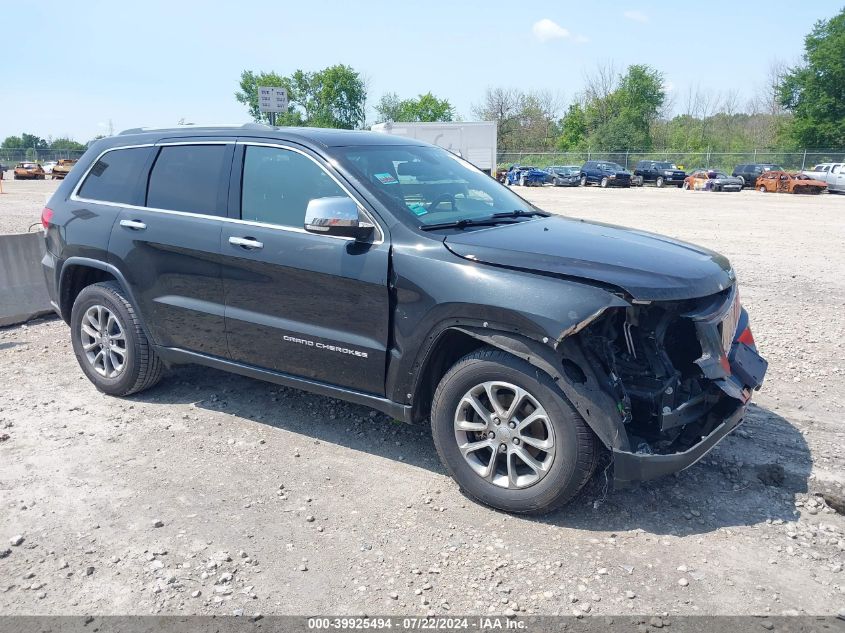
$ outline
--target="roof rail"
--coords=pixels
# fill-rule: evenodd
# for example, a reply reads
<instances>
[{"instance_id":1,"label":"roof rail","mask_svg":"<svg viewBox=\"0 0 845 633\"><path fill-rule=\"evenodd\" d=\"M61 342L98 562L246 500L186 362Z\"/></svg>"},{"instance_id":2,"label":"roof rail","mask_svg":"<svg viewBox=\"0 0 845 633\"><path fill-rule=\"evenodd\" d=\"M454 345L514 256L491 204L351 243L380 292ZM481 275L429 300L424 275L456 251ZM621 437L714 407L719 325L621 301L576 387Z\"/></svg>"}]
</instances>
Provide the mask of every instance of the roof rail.
<instances>
[{"instance_id":1,"label":"roof rail","mask_svg":"<svg viewBox=\"0 0 845 633\"><path fill-rule=\"evenodd\" d=\"M182 131L193 129L223 128L240 129L270 130L275 128L264 124L250 122L241 124L187 124L161 128L145 127L132 128L121 131L118 135L122 135L137 134L151 132Z\"/></svg>"}]
</instances>

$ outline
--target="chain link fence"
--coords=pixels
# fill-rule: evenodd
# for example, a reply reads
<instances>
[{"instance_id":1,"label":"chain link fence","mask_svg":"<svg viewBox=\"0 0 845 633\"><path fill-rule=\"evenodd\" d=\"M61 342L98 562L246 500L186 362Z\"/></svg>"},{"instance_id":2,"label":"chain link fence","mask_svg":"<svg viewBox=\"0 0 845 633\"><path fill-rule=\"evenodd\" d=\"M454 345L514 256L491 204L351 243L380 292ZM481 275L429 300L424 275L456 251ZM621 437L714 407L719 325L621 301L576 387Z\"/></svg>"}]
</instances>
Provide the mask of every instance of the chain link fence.
<instances>
[{"instance_id":1,"label":"chain link fence","mask_svg":"<svg viewBox=\"0 0 845 633\"><path fill-rule=\"evenodd\" d=\"M731 172L737 165L751 163L769 163L778 165L788 170L797 170L810 169L816 164L828 162L845 162L845 149L833 150L802 150L791 152L783 152L753 149L741 152L690 152L638 151L605 152L593 151L573 152L529 151L499 152L497 161L500 168L506 168L513 164L528 165L542 167L553 165L581 165L589 160L603 160L616 162L628 169L633 169L639 160L657 160L670 162L688 171L700 168L713 168Z\"/></svg>"},{"instance_id":2,"label":"chain link fence","mask_svg":"<svg viewBox=\"0 0 845 633\"><path fill-rule=\"evenodd\" d=\"M50 161L57 161L61 159L78 159L83 155L85 150L53 149L19 148L0 148L0 163L8 168L14 167L15 163L26 161L42 163Z\"/></svg>"}]
</instances>

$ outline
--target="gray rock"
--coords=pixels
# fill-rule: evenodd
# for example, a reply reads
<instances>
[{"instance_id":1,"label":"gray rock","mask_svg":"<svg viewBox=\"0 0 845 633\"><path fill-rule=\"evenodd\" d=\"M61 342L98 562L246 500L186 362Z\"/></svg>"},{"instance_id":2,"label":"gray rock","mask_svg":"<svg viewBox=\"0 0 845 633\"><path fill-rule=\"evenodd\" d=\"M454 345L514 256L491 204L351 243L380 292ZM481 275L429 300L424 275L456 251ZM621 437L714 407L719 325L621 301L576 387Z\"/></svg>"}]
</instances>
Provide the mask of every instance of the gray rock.
<instances>
[{"instance_id":1,"label":"gray rock","mask_svg":"<svg viewBox=\"0 0 845 633\"><path fill-rule=\"evenodd\" d=\"M160 519L156 519L152 521L152 527L155 528L160 528L164 526L164 522Z\"/></svg>"},{"instance_id":2,"label":"gray rock","mask_svg":"<svg viewBox=\"0 0 845 633\"><path fill-rule=\"evenodd\" d=\"M19 546L23 543L25 539L22 535L18 534L10 538L10 544L13 546Z\"/></svg>"},{"instance_id":3,"label":"gray rock","mask_svg":"<svg viewBox=\"0 0 845 633\"><path fill-rule=\"evenodd\" d=\"M680 578L678 581L678 585L685 587L689 585L689 580L685 578Z\"/></svg>"}]
</instances>

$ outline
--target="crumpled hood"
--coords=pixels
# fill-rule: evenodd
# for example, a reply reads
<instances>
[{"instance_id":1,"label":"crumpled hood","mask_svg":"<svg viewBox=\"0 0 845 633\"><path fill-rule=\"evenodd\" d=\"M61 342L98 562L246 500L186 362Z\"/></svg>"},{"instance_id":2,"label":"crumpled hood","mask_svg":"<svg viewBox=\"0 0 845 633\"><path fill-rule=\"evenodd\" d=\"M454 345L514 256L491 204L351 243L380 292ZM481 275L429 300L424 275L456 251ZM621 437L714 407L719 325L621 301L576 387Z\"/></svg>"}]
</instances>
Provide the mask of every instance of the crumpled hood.
<instances>
[{"instance_id":1,"label":"crumpled hood","mask_svg":"<svg viewBox=\"0 0 845 633\"><path fill-rule=\"evenodd\" d=\"M450 235L445 240L446 247L458 256L484 263L584 279L621 288L637 300L682 300L714 294L732 285L735 278L729 262L724 256L704 248L655 234L622 227L555 216Z\"/></svg>"}]
</instances>

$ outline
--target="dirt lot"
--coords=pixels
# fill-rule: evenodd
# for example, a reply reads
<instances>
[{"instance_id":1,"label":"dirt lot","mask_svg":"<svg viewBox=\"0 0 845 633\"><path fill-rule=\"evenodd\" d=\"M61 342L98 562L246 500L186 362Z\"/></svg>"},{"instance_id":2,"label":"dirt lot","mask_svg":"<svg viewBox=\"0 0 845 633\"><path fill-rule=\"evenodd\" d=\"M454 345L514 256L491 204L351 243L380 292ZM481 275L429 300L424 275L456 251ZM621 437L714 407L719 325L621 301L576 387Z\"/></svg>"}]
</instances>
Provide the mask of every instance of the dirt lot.
<instances>
[{"instance_id":1,"label":"dirt lot","mask_svg":"<svg viewBox=\"0 0 845 633\"><path fill-rule=\"evenodd\" d=\"M845 196L796 197L776 194L543 188L524 190L525 195L550 211L657 231L718 249L733 260L760 349L770 362L769 375L743 427L698 464L679 475L623 491L607 490L600 472L577 505L544 518L529 519L493 512L466 499L439 466L428 430L401 425L367 409L205 369L181 367L151 391L123 401L99 394L80 373L71 351L66 325L53 319L0 331L0 614L140 613L265 614L511 613L830 614L845 608L845 520L814 493L825 490L841 495L845 481L845 347ZM21 183L5 180L7 194L0 197L0 232L24 230L37 219L52 182Z\"/></svg>"}]
</instances>

